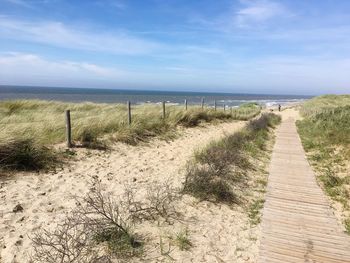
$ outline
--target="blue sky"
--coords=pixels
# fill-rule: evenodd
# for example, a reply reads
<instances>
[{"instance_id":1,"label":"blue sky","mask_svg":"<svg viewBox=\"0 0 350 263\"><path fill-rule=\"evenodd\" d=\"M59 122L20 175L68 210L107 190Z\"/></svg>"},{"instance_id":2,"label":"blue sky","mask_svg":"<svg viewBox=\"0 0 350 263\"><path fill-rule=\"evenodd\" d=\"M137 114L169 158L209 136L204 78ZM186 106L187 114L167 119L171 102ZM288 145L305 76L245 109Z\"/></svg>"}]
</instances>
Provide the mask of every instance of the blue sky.
<instances>
[{"instance_id":1,"label":"blue sky","mask_svg":"<svg viewBox=\"0 0 350 263\"><path fill-rule=\"evenodd\" d=\"M214 0L18 0L0 0L0 84L81 87L205 91L293 94L350 93L350 1L344 0Z\"/></svg>"}]
</instances>

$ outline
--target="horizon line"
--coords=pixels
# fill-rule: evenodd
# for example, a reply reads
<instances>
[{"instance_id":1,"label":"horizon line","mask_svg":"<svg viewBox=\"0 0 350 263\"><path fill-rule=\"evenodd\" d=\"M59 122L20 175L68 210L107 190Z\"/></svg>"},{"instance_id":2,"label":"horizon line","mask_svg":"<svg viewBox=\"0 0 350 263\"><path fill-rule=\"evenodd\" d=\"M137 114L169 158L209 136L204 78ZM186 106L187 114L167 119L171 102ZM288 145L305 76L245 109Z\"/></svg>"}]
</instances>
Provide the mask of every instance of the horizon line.
<instances>
[{"instance_id":1,"label":"horizon line","mask_svg":"<svg viewBox=\"0 0 350 263\"><path fill-rule=\"evenodd\" d=\"M62 86L44 86L26 85L0 84L0 87L5 87L28 88L36 88L43 89L47 88L56 89L61 89L84 90L91 90L110 91L114 91L137 92L161 92L170 94L180 92L184 93L199 94L209 94L215 95L213 94L232 95L256 95L279 96L289 96L310 97L320 96L319 95L313 94L280 94L274 93L276 94L270 93L251 93L239 92L235 93L229 92L223 92L201 91L178 90L165 90L152 88L148 89L136 89L132 88L128 89L124 88L102 88L84 87ZM324 95L333 95L331 94L321 94Z\"/></svg>"}]
</instances>

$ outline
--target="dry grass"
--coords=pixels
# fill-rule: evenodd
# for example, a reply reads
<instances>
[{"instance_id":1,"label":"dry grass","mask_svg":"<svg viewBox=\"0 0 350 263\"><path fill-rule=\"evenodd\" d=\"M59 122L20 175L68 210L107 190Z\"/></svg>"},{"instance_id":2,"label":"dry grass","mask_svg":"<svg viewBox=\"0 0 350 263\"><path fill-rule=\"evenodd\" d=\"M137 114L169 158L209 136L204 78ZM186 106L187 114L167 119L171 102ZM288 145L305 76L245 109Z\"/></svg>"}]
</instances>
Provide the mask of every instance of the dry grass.
<instances>
[{"instance_id":1,"label":"dry grass","mask_svg":"<svg viewBox=\"0 0 350 263\"><path fill-rule=\"evenodd\" d=\"M59 163L59 159L52 149L41 145L36 143L33 139L21 139L17 140L9 140L4 143L0 143L0 170L15 170L19 171L32 170L38 170L51 168Z\"/></svg>"},{"instance_id":2,"label":"dry grass","mask_svg":"<svg viewBox=\"0 0 350 263\"><path fill-rule=\"evenodd\" d=\"M269 128L276 125L281 121L280 117L272 113L267 114L263 114L260 118L250 121L243 130L235 134L226 136L222 139L211 143L203 151L195 153L195 160L188 165L184 187L184 193L190 194L202 200L205 200L230 204L240 202L233 189L233 185L239 185L248 170L254 168L248 159L258 152L264 151L264 148L269 138Z\"/></svg>"},{"instance_id":3,"label":"dry grass","mask_svg":"<svg viewBox=\"0 0 350 263\"><path fill-rule=\"evenodd\" d=\"M253 104L245 104L231 112L209 109L202 110L198 107L191 107L186 111L181 106L167 106L166 118L162 118L162 107L156 104L151 105L133 106L132 111L132 125L127 125L127 112L126 105L114 104L79 103L67 103L51 101L29 100L19 100L15 101L0 101L0 170L36 170L46 168L51 165L55 154L48 146L65 141L65 110L70 109L72 121L72 133L75 143L87 148L99 149L103 150L108 149L108 142L119 141L131 144L136 144L141 141L146 141L150 138L157 136L166 139L173 138L176 133L176 126L182 126L189 127L196 126L203 122L210 122L220 120L248 119L260 113L260 106Z\"/></svg>"},{"instance_id":4,"label":"dry grass","mask_svg":"<svg viewBox=\"0 0 350 263\"><path fill-rule=\"evenodd\" d=\"M301 114L305 117L309 117L322 113L329 111L333 111L334 109L338 107L349 106L350 104L350 95L324 95L322 96L316 97L310 100L306 101L303 105L300 110Z\"/></svg>"},{"instance_id":5,"label":"dry grass","mask_svg":"<svg viewBox=\"0 0 350 263\"><path fill-rule=\"evenodd\" d=\"M183 107L166 105L166 118L162 119L162 105L148 104L132 107L132 126L127 125L127 110L126 105L116 104L76 103L66 103L54 101L26 100L18 100L14 101L4 101L0 102L0 141L4 141L7 138L36 138L40 143L47 144L53 144L65 141L65 118L64 111L70 108L71 112L73 140L83 142L88 135L90 141L108 134L112 136L114 140L130 143L135 143L157 135L171 134L177 125L190 126L195 126L202 122L210 122L214 120L237 119L241 120L251 118L257 115L260 111L260 107L254 104L246 104L234 109L233 112L220 110L206 109L202 111L199 107L191 106L186 112Z\"/></svg>"}]
</instances>

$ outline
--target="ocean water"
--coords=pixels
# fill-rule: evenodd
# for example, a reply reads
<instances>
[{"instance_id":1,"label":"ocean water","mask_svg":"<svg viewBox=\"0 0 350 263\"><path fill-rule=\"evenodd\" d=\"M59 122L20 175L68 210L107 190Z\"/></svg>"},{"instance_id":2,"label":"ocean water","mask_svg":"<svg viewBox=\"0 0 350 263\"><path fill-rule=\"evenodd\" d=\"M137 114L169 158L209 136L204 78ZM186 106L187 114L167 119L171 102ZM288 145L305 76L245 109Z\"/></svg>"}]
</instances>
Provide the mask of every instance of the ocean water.
<instances>
[{"instance_id":1,"label":"ocean water","mask_svg":"<svg viewBox=\"0 0 350 263\"><path fill-rule=\"evenodd\" d=\"M243 103L250 102L256 102L262 105L271 106L279 104L284 105L294 102L297 102L312 98L309 96L287 95L249 94L221 93L189 92L167 91L137 90L100 89L82 88L64 88L42 87L1 86L0 87L0 100L27 99L34 99L53 100L69 102L87 102L110 103L124 103L130 100L133 104L154 103L159 103L163 101L174 104L182 104L186 98L189 105L200 104L203 97L206 105L213 105L215 100L218 105L237 106Z\"/></svg>"}]
</instances>

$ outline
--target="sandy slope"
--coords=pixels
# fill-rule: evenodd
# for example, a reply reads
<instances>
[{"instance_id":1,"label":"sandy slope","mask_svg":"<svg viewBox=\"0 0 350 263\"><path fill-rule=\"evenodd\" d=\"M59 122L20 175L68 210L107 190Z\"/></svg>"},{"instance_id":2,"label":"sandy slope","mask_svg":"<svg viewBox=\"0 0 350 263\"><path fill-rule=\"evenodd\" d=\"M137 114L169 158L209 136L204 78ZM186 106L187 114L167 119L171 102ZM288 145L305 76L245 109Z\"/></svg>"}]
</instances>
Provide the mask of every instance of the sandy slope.
<instances>
[{"instance_id":1,"label":"sandy slope","mask_svg":"<svg viewBox=\"0 0 350 263\"><path fill-rule=\"evenodd\" d=\"M123 144L116 144L111 152L107 153L78 149L78 160L56 173L24 174L18 174L8 179L0 181L0 240L1 262L27 262L31 250L30 235L37 229L44 227L52 227L63 218L65 213L71 210L75 205L72 195L83 196L88 190L89 183L93 177L98 177L107 191L117 194L121 193L125 183L129 183L141 190L156 181L164 181L171 177L175 185L180 186L183 181L183 168L195 150L204 146L212 140L220 138L224 133L231 133L243 126L244 122L232 122L183 130L183 135L173 141L169 142L155 140L148 144L134 147ZM258 229L250 227L246 213L239 207L232 209L224 205L219 206L206 202L199 203L193 198L185 196L178 207L183 216L183 221L172 226L149 227L150 232L153 237L153 251L148 262L168 262L169 256L160 257L159 236L173 235L178 231L184 228L188 228L191 240L194 246L190 251L183 252L173 246L169 255L178 262L254 262L257 252L257 237ZM23 212L13 213L13 208L20 203L24 208Z\"/></svg>"}]
</instances>

